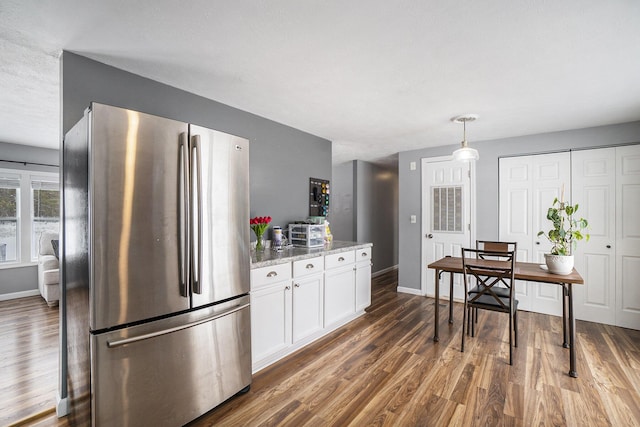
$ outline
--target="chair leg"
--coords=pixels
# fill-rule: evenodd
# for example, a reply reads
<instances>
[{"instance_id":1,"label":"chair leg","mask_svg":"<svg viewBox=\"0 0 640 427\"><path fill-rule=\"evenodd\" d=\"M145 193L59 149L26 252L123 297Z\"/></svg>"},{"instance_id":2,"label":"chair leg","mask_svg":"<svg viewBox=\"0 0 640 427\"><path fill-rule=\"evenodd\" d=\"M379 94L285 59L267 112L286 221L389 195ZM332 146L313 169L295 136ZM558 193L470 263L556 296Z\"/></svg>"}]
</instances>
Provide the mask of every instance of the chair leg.
<instances>
[{"instance_id":1,"label":"chair leg","mask_svg":"<svg viewBox=\"0 0 640 427\"><path fill-rule=\"evenodd\" d=\"M518 323L517 318L518 320L517 312L517 308L514 312L514 347L518 347Z\"/></svg>"},{"instance_id":2,"label":"chair leg","mask_svg":"<svg viewBox=\"0 0 640 427\"><path fill-rule=\"evenodd\" d=\"M509 365L513 365L512 357L513 349L513 321L513 317L510 312L509 319Z\"/></svg>"},{"instance_id":3,"label":"chair leg","mask_svg":"<svg viewBox=\"0 0 640 427\"><path fill-rule=\"evenodd\" d=\"M475 337L475 328L477 321L477 308L472 308L469 315L475 318L471 320L471 336L474 337Z\"/></svg>"},{"instance_id":4,"label":"chair leg","mask_svg":"<svg viewBox=\"0 0 640 427\"><path fill-rule=\"evenodd\" d=\"M465 334L465 328L468 317L467 313L468 309L466 305L466 301L465 300L465 305L463 309L463 314L462 331L461 352L464 352ZM468 326L467 328L466 327L468 333Z\"/></svg>"}]
</instances>

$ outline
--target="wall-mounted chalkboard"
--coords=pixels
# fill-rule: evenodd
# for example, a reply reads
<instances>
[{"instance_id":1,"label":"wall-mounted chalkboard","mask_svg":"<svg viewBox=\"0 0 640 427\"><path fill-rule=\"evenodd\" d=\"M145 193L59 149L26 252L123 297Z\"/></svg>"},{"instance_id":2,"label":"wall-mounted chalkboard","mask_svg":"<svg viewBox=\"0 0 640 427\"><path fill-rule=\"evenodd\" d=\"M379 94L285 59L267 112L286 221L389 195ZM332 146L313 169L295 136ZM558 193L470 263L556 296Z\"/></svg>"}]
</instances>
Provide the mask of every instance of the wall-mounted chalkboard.
<instances>
[{"instance_id":1,"label":"wall-mounted chalkboard","mask_svg":"<svg viewBox=\"0 0 640 427\"><path fill-rule=\"evenodd\" d=\"M309 217L318 216L325 217L329 214L330 194L330 184L328 180L314 178L310 178L309 191Z\"/></svg>"}]
</instances>

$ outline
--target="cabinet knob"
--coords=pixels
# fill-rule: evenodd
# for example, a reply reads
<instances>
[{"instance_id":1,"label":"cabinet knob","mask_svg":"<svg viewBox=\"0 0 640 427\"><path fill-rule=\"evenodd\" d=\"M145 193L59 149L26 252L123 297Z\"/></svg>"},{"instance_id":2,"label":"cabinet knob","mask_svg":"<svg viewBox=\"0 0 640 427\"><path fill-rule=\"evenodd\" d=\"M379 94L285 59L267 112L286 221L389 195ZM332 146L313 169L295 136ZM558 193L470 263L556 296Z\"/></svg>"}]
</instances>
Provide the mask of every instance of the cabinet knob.
<instances>
[{"instance_id":1,"label":"cabinet knob","mask_svg":"<svg viewBox=\"0 0 640 427\"><path fill-rule=\"evenodd\" d=\"M290 290L291 288L288 284L285 288L285 290Z\"/></svg>"},{"instance_id":2,"label":"cabinet knob","mask_svg":"<svg viewBox=\"0 0 640 427\"><path fill-rule=\"evenodd\" d=\"M538 240L536 243L536 245L540 245L541 244Z\"/></svg>"},{"instance_id":3,"label":"cabinet knob","mask_svg":"<svg viewBox=\"0 0 640 427\"><path fill-rule=\"evenodd\" d=\"M298 288L301 286L297 283L293 285L295 286L294 287Z\"/></svg>"},{"instance_id":4,"label":"cabinet knob","mask_svg":"<svg viewBox=\"0 0 640 427\"><path fill-rule=\"evenodd\" d=\"M340 262L344 261L345 259L343 257L339 257L338 260Z\"/></svg>"},{"instance_id":5,"label":"cabinet knob","mask_svg":"<svg viewBox=\"0 0 640 427\"><path fill-rule=\"evenodd\" d=\"M430 233L425 236L430 239L434 238L433 237L433 234Z\"/></svg>"},{"instance_id":6,"label":"cabinet knob","mask_svg":"<svg viewBox=\"0 0 640 427\"><path fill-rule=\"evenodd\" d=\"M606 248L610 249L611 247L611 245L606 245Z\"/></svg>"},{"instance_id":7,"label":"cabinet knob","mask_svg":"<svg viewBox=\"0 0 640 427\"><path fill-rule=\"evenodd\" d=\"M273 271L269 272L266 276L267 277L274 277L278 275L279 274L275 271Z\"/></svg>"},{"instance_id":8,"label":"cabinet knob","mask_svg":"<svg viewBox=\"0 0 640 427\"><path fill-rule=\"evenodd\" d=\"M314 265L310 263L306 265L306 269L313 269L314 267Z\"/></svg>"}]
</instances>

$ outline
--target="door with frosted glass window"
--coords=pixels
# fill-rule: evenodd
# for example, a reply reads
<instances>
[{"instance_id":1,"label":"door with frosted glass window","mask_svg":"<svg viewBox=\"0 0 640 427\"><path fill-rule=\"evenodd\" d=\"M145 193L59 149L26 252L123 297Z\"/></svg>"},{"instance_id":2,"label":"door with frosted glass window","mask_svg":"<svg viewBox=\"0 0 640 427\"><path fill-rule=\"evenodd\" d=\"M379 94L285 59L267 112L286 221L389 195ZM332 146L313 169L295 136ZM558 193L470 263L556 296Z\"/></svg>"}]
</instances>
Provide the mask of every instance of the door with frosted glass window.
<instances>
[{"instance_id":1,"label":"door with frosted glass window","mask_svg":"<svg viewBox=\"0 0 640 427\"><path fill-rule=\"evenodd\" d=\"M423 235L423 266L446 256L461 256L461 247L471 247L471 205L470 201L471 163L467 162L454 161L447 159L423 159L422 163ZM435 277L432 271L427 271L424 267L423 276L422 293L431 296L435 295ZM460 299L464 297L461 275L454 275L454 297ZM441 282L440 295L444 297L449 297L449 287Z\"/></svg>"}]
</instances>

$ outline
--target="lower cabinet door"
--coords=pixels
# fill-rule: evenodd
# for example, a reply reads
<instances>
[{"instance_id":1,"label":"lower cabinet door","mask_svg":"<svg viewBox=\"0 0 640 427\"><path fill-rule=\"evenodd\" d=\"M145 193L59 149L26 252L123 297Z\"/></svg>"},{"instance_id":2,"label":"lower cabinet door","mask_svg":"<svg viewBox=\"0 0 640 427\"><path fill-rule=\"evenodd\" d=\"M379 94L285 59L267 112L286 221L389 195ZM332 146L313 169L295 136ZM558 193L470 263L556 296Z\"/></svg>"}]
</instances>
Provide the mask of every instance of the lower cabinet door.
<instances>
[{"instance_id":1,"label":"lower cabinet door","mask_svg":"<svg viewBox=\"0 0 640 427\"><path fill-rule=\"evenodd\" d=\"M285 281L251 292L251 314L252 360L254 364L259 361L291 345L291 302L292 294L290 281Z\"/></svg>"},{"instance_id":2,"label":"lower cabinet door","mask_svg":"<svg viewBox=\"0 0 640 427\"><path fill-rule=\"evenodd\" d=\"M293 312L292 331L294 343L318 331L322 330L324 326L323 319L323 278L322 274L317 274L312 276L301 279L294 279L293 298Z\"/></svg>"},{"instance_id":3,"label":"lower cabinet door","mask_svg":"<svg viewBox=\"0 0 640 427\"><path fill-rule=\"evenodd\" d=\"M324 306L325 328L355 313L355 274L353 265L345 268L326 270L325 275L325 291Z\"/></svg>"},{"instance_id":4,"label":"lower cabinet door","mask_svg":"<svg viewBox=\"0 0 640 427\"><path fill-rule=\"evenodd\" d=\"M356 267L356 311L364 310L366 308L371 304L371 263L367 261L368 262L358 263Z\"/></svg>"}]
</instances>

